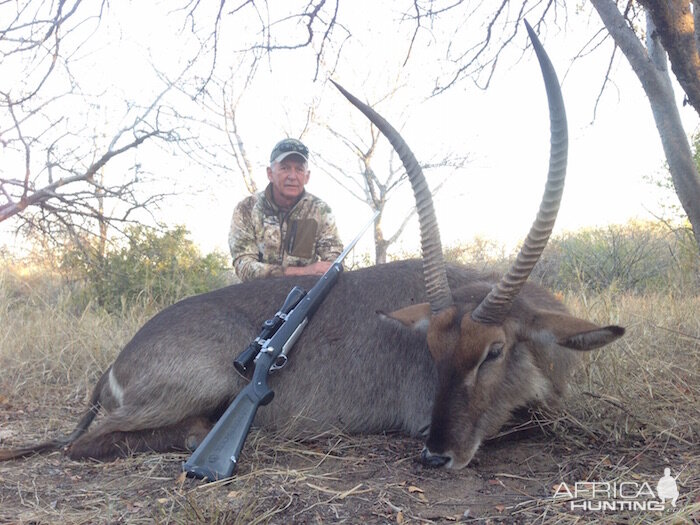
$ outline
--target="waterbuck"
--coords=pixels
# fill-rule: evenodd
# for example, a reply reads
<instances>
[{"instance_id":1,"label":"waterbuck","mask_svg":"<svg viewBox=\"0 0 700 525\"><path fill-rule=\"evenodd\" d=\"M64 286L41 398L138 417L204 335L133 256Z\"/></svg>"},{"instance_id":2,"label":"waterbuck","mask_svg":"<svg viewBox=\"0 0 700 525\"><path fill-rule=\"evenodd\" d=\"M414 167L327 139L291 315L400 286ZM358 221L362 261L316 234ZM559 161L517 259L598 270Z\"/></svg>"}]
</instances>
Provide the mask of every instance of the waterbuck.
<instances>
[{"instance_id":1,"label":"waterbuck","mask_svg":"<svg viewBox=\"0 0 700 525\"><path fill-rule=\"evenodd\" d=\"M600 327L568 314L565 306L550 293L527 280L551 233L564 185L567 150L567 135L564 105L556 75L536 36L527 26L545 79L552 129L550 165L544 197L536 219L514 264L502 278L445 264L431 196L418 163L401 137L385 120L338 85L339 90L383 132L401 157L415 192L420 223L423 260L399 262L344 273L292 351L287 369L269 379L276 396L273 403L258 412L256 424L266 428L294 428L296 432L313 433L337 429L352 433L369 433L394 430L428 438L421 457L427 465L460 468L468 464L482 441L499 430L515 408L534 403L557 402L565 393L570 373L582 351L598 348L619 338L625 330L617 326ZM246 381L233 368L233 359L257 333L261 323L276 311L293 285L311 288L315 278L274 278L240 284L182 300L157 314L140 329L96 383L88 410L69 437L0 453L1 460L64 447L71 458L112 458L135 451L193 450ZM87 429L101 411L92 430Z\"/></svg>"}]
</instances>

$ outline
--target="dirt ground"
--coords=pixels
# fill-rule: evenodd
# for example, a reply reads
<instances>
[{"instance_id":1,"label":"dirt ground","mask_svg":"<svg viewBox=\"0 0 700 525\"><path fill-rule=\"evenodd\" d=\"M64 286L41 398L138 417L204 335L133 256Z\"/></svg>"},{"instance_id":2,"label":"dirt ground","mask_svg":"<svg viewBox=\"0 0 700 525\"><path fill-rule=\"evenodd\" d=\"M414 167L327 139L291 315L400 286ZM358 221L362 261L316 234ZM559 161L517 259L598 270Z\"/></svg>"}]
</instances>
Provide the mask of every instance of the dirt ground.
<instances>
[{"instance_id":1,"label":"dirt ground","mask_svg":"<svg viewBox=\"0 0 700 525\"><path fill-rule=\"evenodd\" d=\"M185 478L180 471L187 454L143 454L109 463L72 461L58 452L0 464L0 523L34 524L241 523L682 523L700 522L700 452L692 444L646 437L643 430L631 433L626 443L610 445L603 435L583 432L567 416L557 421L536 415L524 428L483 445L472 465L460 471L426 468L418 462L422 442L396 434L364 437L333 435L300 443L253 431L246 444L238 472L231 481L208 483ZM571 498L552 498L563 481L573 490L576 481L648 483L654 490L667 465L677 479L680 495L675 510L668 503L666 511L571 511ZM56 406L14 406L0 401L0 445L19 441L19 435L35 441L48 437L37 433L50 420L58 425L54 431L70 431L81 409L60 407L61 396L56 396Z\"/></svg>"}]
</instances>

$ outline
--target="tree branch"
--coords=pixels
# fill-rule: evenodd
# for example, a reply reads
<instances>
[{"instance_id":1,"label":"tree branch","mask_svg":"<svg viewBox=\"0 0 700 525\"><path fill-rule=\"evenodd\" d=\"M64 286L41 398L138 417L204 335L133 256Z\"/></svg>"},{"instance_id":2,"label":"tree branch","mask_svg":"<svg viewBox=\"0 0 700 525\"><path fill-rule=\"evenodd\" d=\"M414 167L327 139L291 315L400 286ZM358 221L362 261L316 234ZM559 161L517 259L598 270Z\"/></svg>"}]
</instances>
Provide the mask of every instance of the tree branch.
<instances>
[{"instance_id":1,"label":"tree branch","mask_svg":"<svg viewBox=\"0 0 700 525\"><path fill-rule=\"evenodd\" d=\"M54 198L62 198L56 191L57 189L76 182L89 181L93 178L95 174L113 158L127 151L137 147L149 138L162 135L162 133L156 130L145 134L122 147L115 150L109 151L103 155L83 173L75 175L71 177L64 177L37 190L28 195L24 194L17 203L11 201L6 204L0 206L0 222L5 220L25 210L30 206L37 205ZM2 181L3 185L8 181ZM3 188L3 193L7 194Z\"/></svg>"}]
</instances>

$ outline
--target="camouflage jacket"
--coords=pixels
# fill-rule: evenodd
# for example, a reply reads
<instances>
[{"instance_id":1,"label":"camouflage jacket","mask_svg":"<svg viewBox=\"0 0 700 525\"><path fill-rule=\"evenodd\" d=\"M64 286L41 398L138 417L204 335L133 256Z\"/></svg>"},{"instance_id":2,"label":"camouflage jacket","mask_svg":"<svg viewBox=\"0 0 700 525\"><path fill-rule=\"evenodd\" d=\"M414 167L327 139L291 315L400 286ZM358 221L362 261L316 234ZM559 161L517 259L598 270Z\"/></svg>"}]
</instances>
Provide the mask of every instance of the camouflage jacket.
<instances>
[{"instance_id":1,"label":"camouflage jacket","mask_svg":"<svg viewBox=\"0 0 700 525\"><path fill-rule=\"evenodd\" d=\"M244 199L236 207L233 214L229 236L229 244L233 260L233 265L239 278L243 281L271 276L282 275L284 268L290 266L305 266L321 260L332 261L342 252L343 246L339 238L333 215L330 208L325 202L306 191L293 208L286 213L275 204L271 195L271 184L265 190Z\"/></svg>"}]
</instances>

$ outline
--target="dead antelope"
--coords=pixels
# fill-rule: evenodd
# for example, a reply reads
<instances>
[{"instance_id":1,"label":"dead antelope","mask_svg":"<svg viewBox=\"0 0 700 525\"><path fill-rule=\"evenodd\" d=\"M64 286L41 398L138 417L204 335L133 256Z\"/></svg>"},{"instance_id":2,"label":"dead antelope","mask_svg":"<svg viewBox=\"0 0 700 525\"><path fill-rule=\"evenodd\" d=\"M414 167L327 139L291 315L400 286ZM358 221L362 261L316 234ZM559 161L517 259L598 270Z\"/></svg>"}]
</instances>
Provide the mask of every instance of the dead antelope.
<instances>
[{"instance_id":1,"label":"dead antelope","mask_svg":"<svg viewBox=\"0 0 700 525\"><path fill-rule=\"evenodd\" d=\"M276 395L273 403L258 412L256 425L272 429L284 428L310 434L337 429L352 433L395 431L428 438L421 458L428 464L460 468L468 464L482 441L497 432L515 408L529 404L556 402L566 393L568 377L581 352L604 346L625 333L620 326L601 327L569 315L565 307L546 290L526 281L551 233L563 189L567 154L567 134L564 106L556 75L541 45L528 27L544 75L552 127L552 147L546 188L540 211L515 263L501 279L445 263L430 193L417 161L401 137L383 118L340 87L341 92L383 132L401 157L415 192L421 231L423 260L391 263L344 274L294 348L286 371L269 378ZM245 382L233 369L233 359L257 333L261 322L274 313L294 284L310 288L315 278L279 278L235 285L180 301L146 322L101 377L93 391L88 410L69 437L0 453L0 459L11 459L40 451L64 448L71 458L111 458L137 451L193 450ZM87 429L100 412L94 427Z\"/></svg>"}]
</instances>

